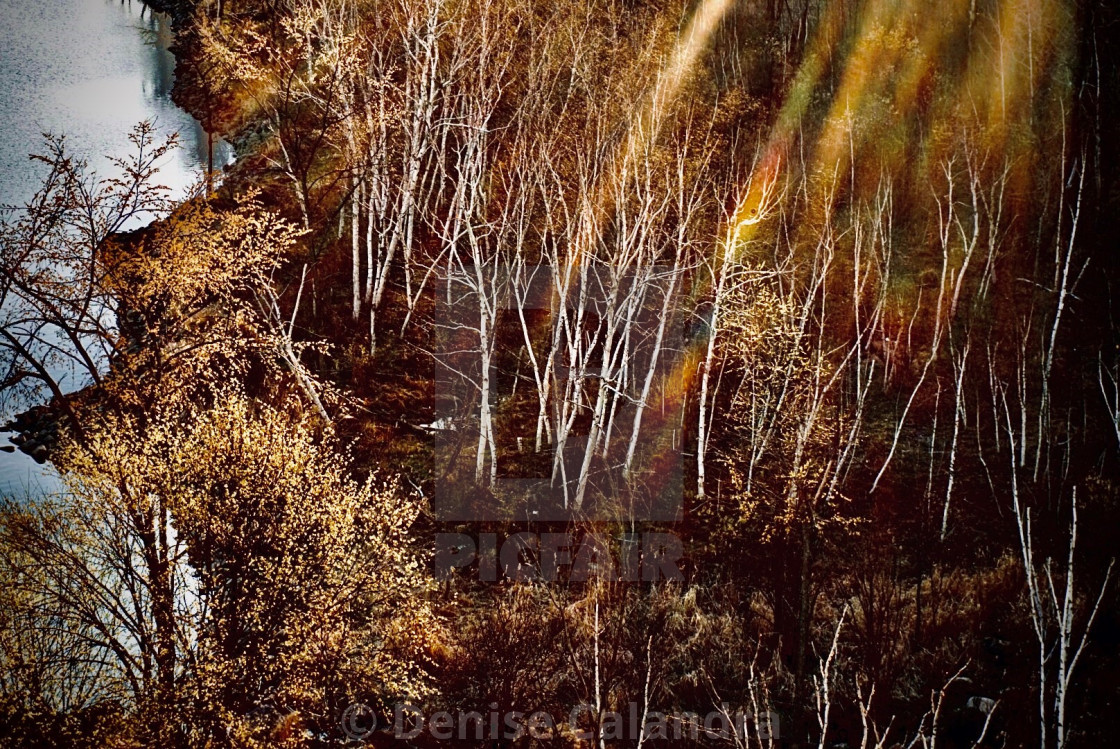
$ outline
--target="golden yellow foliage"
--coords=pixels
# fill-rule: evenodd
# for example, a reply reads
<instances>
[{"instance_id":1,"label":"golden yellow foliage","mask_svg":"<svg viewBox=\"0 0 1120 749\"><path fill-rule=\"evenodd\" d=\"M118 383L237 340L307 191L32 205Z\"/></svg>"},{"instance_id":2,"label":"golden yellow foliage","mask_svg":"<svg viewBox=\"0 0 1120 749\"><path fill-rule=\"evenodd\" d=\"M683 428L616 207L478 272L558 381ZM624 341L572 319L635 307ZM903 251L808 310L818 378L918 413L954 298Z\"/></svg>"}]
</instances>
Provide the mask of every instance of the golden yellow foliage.
<instances>
[{"instance_id":1,"label":"golden yellow foliage","mask_svg":"<svg viewBox=\"0 0 1120 749\"><path fill-rule=\"evenodd\" d=\"M74 626L129 627L130 617L112 615L120 607L136 605L141 619L118 658L133 650L136 661L166 661L144 677L132 699L150 701L169 716L159 735L188 723L192 742L202 744L209 733L235 728L248 745L265 740L277 720L328 721L338 712L334 702L349 692L424 694L423 662L439 629L427 601L428 579L408 532L418 512L418 498L400 490L394 480L353 480L345 453L315 420L251 401L229 388L212 408L198 408L148 418L108 417L89 430L85 443L67 442L61 456L68 492L54 517L74 520L65 547L53 542L34 546L43 563L75 560L89 572L71 577L72 590L52 604L66 611L85 595L101 598L100 587L120 580L106 610L72 611ZM117 670L123 687L136 663L125 663ZM146 590L140 597L122 592L132 586ZM101 535L104 528L117 529L115 536Z\"/></svg>"}]
</instances>

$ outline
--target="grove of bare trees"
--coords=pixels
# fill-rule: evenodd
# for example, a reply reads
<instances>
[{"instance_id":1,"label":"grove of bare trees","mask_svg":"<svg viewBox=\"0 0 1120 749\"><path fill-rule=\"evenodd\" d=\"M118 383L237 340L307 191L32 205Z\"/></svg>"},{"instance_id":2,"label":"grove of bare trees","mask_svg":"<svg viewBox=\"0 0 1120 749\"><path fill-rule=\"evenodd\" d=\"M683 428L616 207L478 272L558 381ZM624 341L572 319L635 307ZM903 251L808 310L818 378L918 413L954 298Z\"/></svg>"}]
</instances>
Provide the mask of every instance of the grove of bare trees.
<instances>
[{"instance_id":1,"label":"grove of bare trees","mask_svg":"<svg viewBox=\"0 0 1120 749\"><path fill-rule=\"evenodd\" d=\"M58 139L46 143L44 188L0 234L0 386L11 411L46 405L22 422L25 444L58 467L66 486L57 496L9 499L0 516L0 712L15 745L64 735L123 746L389 745L390 733L348 734L342 711L358 702L389 721L401 700L433 710L548 712L568 720L547 737L523 736L501 745L688 746L1102 746L1118 729L1120 598L1112 564L1120 459L1120 340L1115 306L1117 186L1115 9L1094 0L956 0L934 7L911 0L605 0L552 4L520 0L204 0L164 3L177 19L178 100L237 145L238 162L178 206L167 201L153 166L167 148L142 124L118 175L95 177ZM597 557L588 581L539 539L564 532L624 561L643 531L679 537L681 580L639 583ZM428 558L450 531L478 539L478 562L436 581ZM651 715L751 713L748 729L723 739ZM527 574L491 575L482 538L530 538L515 560ZM635 709L638 733L617 736L609 717Z\"/></svg>"}]
</instances>

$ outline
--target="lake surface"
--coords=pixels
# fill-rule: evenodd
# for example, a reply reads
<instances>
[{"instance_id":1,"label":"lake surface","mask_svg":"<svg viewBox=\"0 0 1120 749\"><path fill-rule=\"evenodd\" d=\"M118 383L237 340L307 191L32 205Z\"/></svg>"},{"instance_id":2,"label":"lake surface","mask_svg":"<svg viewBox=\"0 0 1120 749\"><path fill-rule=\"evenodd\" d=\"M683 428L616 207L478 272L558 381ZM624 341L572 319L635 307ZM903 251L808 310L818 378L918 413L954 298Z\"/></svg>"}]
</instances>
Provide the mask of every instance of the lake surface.
<instances>
[{"instance_id":1,"label":"lake surface","mask_svg":"<svg viewBox=\"0 0 1120 749\"><path fill-rule=\"evenodd\" d=\"M172 33L168 19L145 8L138 0L0 0L0 205L21 205L33 195L45 170L27 156L42 151L43 133L64 134L71 154L87 159L94 170L109 171L108 157L129 154L128 131L141 120L153 120L161 134L179 133L181 147L166 157L157 179L182 196L204 171L207 159L207 136L200 124L170 100L175 60L168 50ZM22 493L57 486L55 477L25 454L0 452L0 493ZM215 141L215 168L232 160L232 150L225 142ZM0 410L0 425L13 414ZM8 434L0 432L0 443L7 444Z\"/></svg>"}]
</instances>

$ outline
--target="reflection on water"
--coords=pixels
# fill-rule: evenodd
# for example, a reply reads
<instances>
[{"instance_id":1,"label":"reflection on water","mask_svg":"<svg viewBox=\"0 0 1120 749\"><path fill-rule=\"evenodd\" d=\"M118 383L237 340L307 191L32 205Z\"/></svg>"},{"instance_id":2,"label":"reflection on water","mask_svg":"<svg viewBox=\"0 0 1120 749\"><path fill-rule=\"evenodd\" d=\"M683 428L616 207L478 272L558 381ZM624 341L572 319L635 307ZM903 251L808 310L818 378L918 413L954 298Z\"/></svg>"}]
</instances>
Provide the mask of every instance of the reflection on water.
<instances>
[{"instance_id":1,"label":"reflection on water","mask_svg":"<svg viewBox=\"0 0 1120 749\"><path fill-rule=\"evenodd\" d=\"M175 60L167 49L172 35L165 15L152 13L137 0L59 0L32 2L25 0L0 0L0 204L20 204L33 194L40 171L27 161L28 153L39 150L43 132L64 133L73 152L88 157L95 168L106 168L103 156L126 153L128 130L140 120L155 119L161 133L179 132L183 147L170 157L159 174L163 182L181 192L192 184L206 164L207 138L199 123L174 105L170 98ZM232 155L228 144L216 143L215 165L226 164Z\"/></svg>"},{"instance_id":2,"label":"reflection on water","mask_svg":"<svg viewBox=\"0 0 1120 749\"><path fill-rule=\"evenodd\" d=\"M140 120L154 119L161 134L179 133L182 147L168 155L157 178L180 195L199 179L207 160L207 136L199 123L171 102L174 60L168 48L172 36L167 17L151 12L137 0L0 0L0 205L21 205L32 196L43 173L42 165L29 161L28 154L41 151L43 133L65 134L70 151L87 159L99 172L109 169L106 157L128 153L127 132ZM0 452L0 494L52 482L28 456ZM215 167L229 162L233 153L228 144L215 140ZM0 425L12 415L0 412ZM0 442L7 443L7 434L0 434Z\"/></svg>"}]
</instances>

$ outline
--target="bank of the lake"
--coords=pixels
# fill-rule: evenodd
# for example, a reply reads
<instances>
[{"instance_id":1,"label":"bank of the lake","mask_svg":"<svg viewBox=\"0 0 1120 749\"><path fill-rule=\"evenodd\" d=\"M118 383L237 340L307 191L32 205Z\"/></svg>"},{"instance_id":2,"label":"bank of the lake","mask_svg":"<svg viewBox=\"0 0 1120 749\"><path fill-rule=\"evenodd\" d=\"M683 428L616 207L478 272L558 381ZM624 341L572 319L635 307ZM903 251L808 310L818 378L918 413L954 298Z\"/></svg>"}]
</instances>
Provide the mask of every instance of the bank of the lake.
<instances>
[{"instance_id":1,"label":"bank of the lake","mask_svg":"<svg viewBox=\"0 0 1120 749\"><path fill-rule=\"evenodd\" d=\"M178 195L184 195L200 177L208 161L208 137L200 123L171 100L175 60L169 48L172 41L171 17L136 0L56 0L50 3L27 3L16 0L0 0L0 139L0 204L18 208L35 193L45 169L28 155L41 151L45 132L65 136L69 150L103 173L111 168L110 158L126 155L129 149L128 133L140 120L153 120L162 136L179 133L181 146L162 162L158 178ZM24 494L56 486L48 469L19 451L12 453L0 452L0 493ZM17 412L35 404L6 403L0 411L0 424L4 424ZM231 160L232 148L217 140L214 162L219 166ZM73 391L86 383L62 372L65 387ZM9 434L0 434L0 441L7 445ZM172 10L166 2L155 7Z\"/></svg>"}]
</instances>

